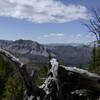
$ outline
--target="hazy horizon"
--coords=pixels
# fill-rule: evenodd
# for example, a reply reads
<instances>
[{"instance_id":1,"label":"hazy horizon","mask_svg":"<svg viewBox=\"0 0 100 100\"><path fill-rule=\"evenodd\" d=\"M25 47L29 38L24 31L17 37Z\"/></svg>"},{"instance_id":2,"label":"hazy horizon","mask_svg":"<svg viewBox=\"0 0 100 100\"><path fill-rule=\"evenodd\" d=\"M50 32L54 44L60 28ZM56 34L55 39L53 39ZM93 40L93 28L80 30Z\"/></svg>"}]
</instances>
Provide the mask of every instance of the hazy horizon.
<instances>
[{"instance_id":1,"label":"hazy horizon","mask_svg":"<svg viewBox=\"0 0 100 100\"><path fill-rule=\"evenodd\" d=\"M0 39L0 41L10 41L14 42L20 40L31 41L36 42L40 44L47 45L71 45L69 44L78 45L88 45L94 42L94 41L89 42L85 43L73 43L75 42L64 43L58 42L60 43L56 42L58 43L54 42L50 43L41 43L38 41L26 39L21 39L13 40L9 39L11 40L4 39Z\"/></svg>"}]
</instances>

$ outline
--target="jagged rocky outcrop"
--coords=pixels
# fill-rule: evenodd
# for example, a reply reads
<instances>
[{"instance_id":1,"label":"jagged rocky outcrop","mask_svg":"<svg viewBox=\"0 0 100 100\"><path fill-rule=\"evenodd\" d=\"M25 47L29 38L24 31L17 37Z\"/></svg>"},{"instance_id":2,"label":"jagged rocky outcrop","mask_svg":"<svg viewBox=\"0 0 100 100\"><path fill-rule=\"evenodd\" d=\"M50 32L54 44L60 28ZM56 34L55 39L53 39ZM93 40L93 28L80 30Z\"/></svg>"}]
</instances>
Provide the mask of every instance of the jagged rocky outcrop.
<instances>
[{"instance_id":1,"label":"jagged rocky outcrop","mask_svg":"<svg viewBox=\"0 0 100 100\"><path fill-rule=\"evenodd\" d=\"M31 74L32 75L29 75L26 69L26 66L27 66L18 59L14 56L8 52L2 49L0 49L0 56L5 57L6 60L8 60L13 64L20 75L20 78L24 81L26 88L25 96L24 100L98 100L98 99L100 96L100 76L89 72L85 70L74 67L72 68L64 66L59 65L58 61L54 58L50 60L51 65L52 65L50 70L45 81L43 85L39 87L36 83L35 85L34 76L34 69Z\"/></svg>"}]
</instances>

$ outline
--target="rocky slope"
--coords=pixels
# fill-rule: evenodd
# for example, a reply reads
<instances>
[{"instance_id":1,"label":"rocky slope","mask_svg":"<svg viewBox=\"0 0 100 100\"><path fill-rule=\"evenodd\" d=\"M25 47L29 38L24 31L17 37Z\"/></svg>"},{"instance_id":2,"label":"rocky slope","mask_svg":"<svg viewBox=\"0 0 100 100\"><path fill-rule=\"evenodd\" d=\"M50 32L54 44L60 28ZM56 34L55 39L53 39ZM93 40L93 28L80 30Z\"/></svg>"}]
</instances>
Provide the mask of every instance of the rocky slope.
<instances>
[{"instance_id":1,"label":"rocky slope","mask_svg":"<svg viewBox=\"0 0 100 100\"><path fill-rule=\"evenodd\" d=\"M48 60L49 54L53 56L55 56L61 61L65 64L71 66L76 66L76 65L78 66L83 65L81 66L88 64L89 60L90 60L92 48L88 46L84 45L74 45L70 44L66 45L60 44L47 45L43 45L33 41L29 40L20 40L22 39L14 41L0 40L0 48L2 48L10 52L20 59L22 61L25 63L26 63L30 66L32 66L36 67L37 65L41 67L41 66L46 64L47 62L48 64Z\"/></svg>"},{"instance_id":2,"label":"rocky slope","mask_svg":"<svg viewBox=\"0 0 100 100\"><path fill-rule=\"evenodd\" d=\"M89 63L91 56L92 51L92 47L88 46L89 45L77 44L52 44L50 45L46 45L46 47L52 51L52 52L56 54L58 59L60 60L58 61L61 61L67 65L76 66L80 66L78 67L86 65Z\"/></svg>"},{"instance_id":3,"label":"rocky slope","mask_svg":"<svg viewBox=\"0 0 100 100\"><path fill-rule=\"evenodd\" d=\"M9 41L1 40L0 43L0 47L10 51L14 53L23 54L36 55L41 55L47 57L48 57L48 53L45 47L36 42L29 40L23 40Z\"/></svg>"},{"instance_id":4,"label":"rocky slope","mask_svg":"<svg viewBox=\"0 0 100 100\"><path fill-rule=\"evenodd\" d=\"M19 59L25 63L29 64L30 68L31 66L35 66L34 67L38 65L39 66L41 66L47 63L49 54L54 55L53 53L48 50L42 45L36 42L29 40L18 40L14 41L0 40L0 48L2 48L10 52L16 56L16 57L21 58Z\"/></svg>"}]
</instances>

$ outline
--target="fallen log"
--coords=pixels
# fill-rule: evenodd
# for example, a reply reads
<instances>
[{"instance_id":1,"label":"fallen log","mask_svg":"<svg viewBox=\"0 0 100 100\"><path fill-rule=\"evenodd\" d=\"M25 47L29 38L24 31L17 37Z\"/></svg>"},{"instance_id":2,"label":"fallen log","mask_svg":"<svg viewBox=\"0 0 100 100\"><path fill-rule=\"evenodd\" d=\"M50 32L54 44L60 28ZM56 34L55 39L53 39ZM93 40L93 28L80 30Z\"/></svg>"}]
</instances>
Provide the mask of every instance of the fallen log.
<instances>
[{"instance_id":1,"label":"fallen log","mask_svg":"<svg viewBox=\"0 0 100 100\"><path fill-rule=\"evenodd\" d=\"M68 67L60 65L59 64L54 57L52 61L50 61L52 66L50 70L50 72L44 83L41 87L41 88L36 85L38 84L35 84L34 77L34 72L32 71L31 77L28 73L26 69L26 67L27 65L23 63L18 59L10 53L2 49L0 49L0 56L4 57L4 58L12 63L10 64L14 66L16 71L19 73L21 78L24 82L26 87L26 97L29 97L25 99L23 100L27 100L29 98L29 100L33 100L31 99L37 100L37 96L39 99L40 100L55 100L56 97L56 100L79 100L76 98L79 98L81 94L81 97L85 99L80 99L81 100L86 100L87 98L87 96L89 96L88 98L93 98L90 100L96 100L98 99L94 99L98 96L100 96L100 76L96 74L91 73L85 70L74 67Z\"/></svg>"},{"instance_id":2,"label":"fallen log","mask_svg":"<svg viewBox=\"0 0 100 100\"><path fill-rule=\"evenodd\" d=\"M71 68L71 67L60 66L58 70L58 81L59 79L62 84L65 83L69 84L70 85L70 89L69 90L73 91L74 90L81 89L85 89L97 92L100 92L100 76L96 74L88 72L88 71L74 67Z\"/></svg>"},{"instance_id":3,"label":"fallen log","mask_svg":"<svg viewBox=\"0 0 100 100\"><path fill-rule=\"evenodd\" d=\"M29 99L29 100L33 99L34 96L34 99L38 97L40 97L40 100L44 100L43 99L46 94L44 90L38 87L35 83L34 79L34 75L33 70L31 76L29 75L26 69L27 65L23 63L17 58L10 53L2 49L0 49L0 56L1 56L8 61L9 61L12 66L12 67L15 71L19 73L20 77L23 81L26 87L26 100Z\"/></svg>"}]
</instances>

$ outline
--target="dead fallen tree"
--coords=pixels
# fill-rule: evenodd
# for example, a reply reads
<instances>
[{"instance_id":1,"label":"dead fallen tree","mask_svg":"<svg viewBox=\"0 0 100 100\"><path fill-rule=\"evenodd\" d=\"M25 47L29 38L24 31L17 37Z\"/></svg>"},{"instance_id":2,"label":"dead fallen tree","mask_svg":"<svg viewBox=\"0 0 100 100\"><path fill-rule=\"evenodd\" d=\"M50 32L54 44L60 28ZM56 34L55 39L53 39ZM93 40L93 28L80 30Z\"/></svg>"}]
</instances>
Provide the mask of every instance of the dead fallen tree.
<instances>
[{"instance_id":1,"label":"dead fallen tree","mask_svg":"<svg viewBox=\"0 0 100 100\"><path fill-rule=\"evenodd\" d=\"M85 70L74 67L73 68L67 67L65 67L61 66L60 68L59 66L59 70L58 74L59 72L58 76L59 74L59 79L61 82L65 82L74 83L74 85L73 90L74 88L77 89L87 89L93 91L100 92L100 76L96 74L91 73ZM76 83L76 87L75 85Z\"/></svg>"},{"instance_id":2,"label":"dead fallen tree","mask_svg":"<svg viewBox=\"0 0 100 100\"><path fill-rule=\"evenodd\" d=\"M38 87L36 83L35 85L34 75L34 71L32 71L31 75L29 75L26 69L26 65L19 61L19 59L18 59L8 52L2 49L0 49L0 56L4 57L7 60L13 65L16 71L20 74L20 78L23 80L26 87L26 92L24 100L38 100L36 99L43 100L88 100L97 100L99 98L100 94L100 76L97 75L89 72L85 70L74 67L72 68L59 65L59 63L53 58L50 62L52 66L44 83L42 86Z\"/></svg>"},{"instance_id":3,"label":"dead fallen tree","mask_svg":"<svg viewBox=\"0 0 100 100\"><path fill-rule=\"evenodd\" d=\"M59 66L58 75L58 80L61 82L59 82L61 87L60 91L62 91L62 95L61 93L62 97L61 97L62 99L65 95L65 98L67 98L66 95L69 94L70 94L70 96L76 95L85 97L86 98L83 100L87 100L85 99L87 98L94 100L98 100L97 99L100 95L100 76L99 76L95 74L93 74L87 71L77 68L73 67L75 68L65 67L61 66L60 68ZM68 100L70 100L69 98ZM73 98L72 100L74 100ZM77 100L76 98L75 100Z\"/></svg>"},{"instance_id":4,"label":"dead fallen tree","mask_svg":"<svg viewBox=\"0 0 100 100\"><path fill-rule=\"evenodd\" d=\"M24 100L28 100L27 99L31 100L31 98L33 98L34 95L34 99L38 97L40 97L40 100L44 100L43 99L46 94L45 91L37 86L34 81L34 73L32 72L31 76L29 75L26 69L26 65L24 63L20 62L21 61L10 53L2 49L0 49L0 56L4 57L4 59L8 60L10 62L14 69L15 70L19 73L20 77L23 81L26 87L26 91L25 94L26 92Z\"/></svg>"}]
</instances>

